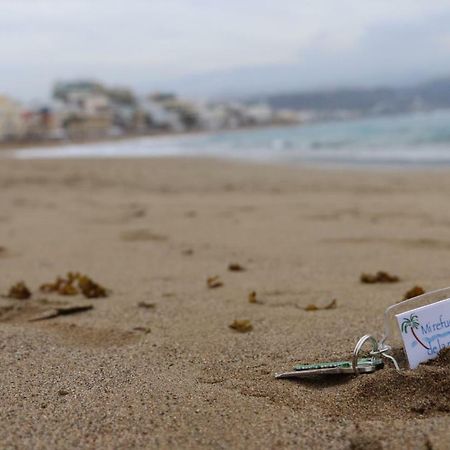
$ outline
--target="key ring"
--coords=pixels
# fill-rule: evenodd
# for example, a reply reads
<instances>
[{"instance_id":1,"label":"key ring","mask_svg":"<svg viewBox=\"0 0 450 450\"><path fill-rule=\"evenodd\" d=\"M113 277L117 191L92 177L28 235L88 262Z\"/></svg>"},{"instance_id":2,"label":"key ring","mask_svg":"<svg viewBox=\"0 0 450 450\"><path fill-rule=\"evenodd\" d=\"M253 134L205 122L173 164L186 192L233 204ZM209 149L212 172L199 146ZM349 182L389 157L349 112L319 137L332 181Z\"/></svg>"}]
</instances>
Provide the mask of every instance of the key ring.
<instances>
[{"instance_id":1,"label":"key ring","mask_svg":"<svg viewBox=\"0 0 450 450\"><path fill-rule=\"evenodd\" d=\"M357 365L358 361L358 356L364 344L368 341L371 341L373 350L370 353L371 356L379 355L386 358L390 359L393 363L397 371L400 372L401 370L397 361L393 356L385 353L390 350L390 346L379 344L375 338L371 335L366 335L361 337L357 343L353 352L352 365L352 369L357 376L359 374L359 370Z\"/></svg>"},{"instance_id":2,"label":"key ring","mask_svg":"<svg viewBox=\"0 0 450 450\"><path fill-rule=\"evenodd\" d=\"M359 375L358 362L358 356L364 344L369 340L372 344L373 349L371 353L369 354L373 355L379 352L378 348L379 349L377 340L371 335L366 335L362 337L361 337L354 348L352 360L352 368L355 375Z\"/></svg>"}]
</instances>

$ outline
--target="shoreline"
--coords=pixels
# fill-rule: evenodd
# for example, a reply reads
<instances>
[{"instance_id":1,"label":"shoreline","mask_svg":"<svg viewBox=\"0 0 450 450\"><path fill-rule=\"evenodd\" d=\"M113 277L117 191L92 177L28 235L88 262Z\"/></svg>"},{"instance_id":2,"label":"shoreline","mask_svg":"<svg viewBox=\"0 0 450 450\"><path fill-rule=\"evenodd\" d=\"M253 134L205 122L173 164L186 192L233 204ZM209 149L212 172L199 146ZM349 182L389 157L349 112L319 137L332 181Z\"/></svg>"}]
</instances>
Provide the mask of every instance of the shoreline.
<instances>
[{"instance_id":1,"label":"shoreline","mask_svg":"<svg viewBox=\"0 0 450 450\"><path fill-rule=\"evenodd\" d=\"M335 160L320 161L307 159L291 161L262 158L258 159L225 155L208 155L176 154L170 155L164 154L140 155L65 155L43 156L39 155L17 156L14 152L22 150L38 151L39 147L30 149L19 149L2 152L0 150L0 160L11 160L28 162L37 161L71 162L76 161L83 162L134 161L148 162L152 161L186 161L202 163L206 161L217 163L226 163L254 167L260 166L286 168L297 170L332 172L336 171L352 173L358 172L375 173L425 173L432 174L450 171L450 163L420 163L412 162L408 163L370 162L339 161ZM159 136L163 138L167 136Z\"/></svg>"},{"instance_id":2,"label":"shoreline","mask_svg":"<svg viewBox=\"0 0 450 450\"><path fill-rule=\"evenodd\" d=\"M6 152L10 151L48 147L65 147L73 145L87 145L101 143L111 143L125 141L131 141L144 138L174 137L174 138L190 136L197 136L210 135L218 133L237 133L250 130L261 130L277 128L284 128L299 127L305 125L305 123L294 123L290 124L277 124L248 126L230 129L208 130L195 130L179 132L170 132L164 131L139 134L131 134L113 137L103 137L90 139L68 140L49 140L37 141L15 142L0 142L0 156L2 151Z\"/></svg>"}]
</instances>

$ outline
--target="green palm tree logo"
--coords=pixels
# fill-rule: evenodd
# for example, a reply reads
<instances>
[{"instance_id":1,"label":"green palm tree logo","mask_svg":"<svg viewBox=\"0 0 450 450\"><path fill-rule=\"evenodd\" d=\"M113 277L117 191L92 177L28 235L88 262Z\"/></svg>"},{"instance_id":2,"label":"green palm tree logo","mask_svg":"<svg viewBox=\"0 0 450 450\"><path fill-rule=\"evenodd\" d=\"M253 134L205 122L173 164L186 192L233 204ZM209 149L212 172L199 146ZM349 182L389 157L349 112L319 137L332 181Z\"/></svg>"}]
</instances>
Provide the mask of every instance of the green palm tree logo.
<instances>
[{"instance_id":1,"label":"green palm tree logo","mask_svg":"<svg viewBox=\"0 0 450 450\"><path fill-rule=\"evenodd\" d=\"M414 314L411 314L409 318L404 318L401 327L402 333L403 331L406 335L408 333L408 329L410 328L413 335L417 342L423 347L428 350L429 350L429 346L428 348L418 337L415 332L415 329L418 329L420 324L419 325L418 316Z\"/></svg>"}]
</instances>

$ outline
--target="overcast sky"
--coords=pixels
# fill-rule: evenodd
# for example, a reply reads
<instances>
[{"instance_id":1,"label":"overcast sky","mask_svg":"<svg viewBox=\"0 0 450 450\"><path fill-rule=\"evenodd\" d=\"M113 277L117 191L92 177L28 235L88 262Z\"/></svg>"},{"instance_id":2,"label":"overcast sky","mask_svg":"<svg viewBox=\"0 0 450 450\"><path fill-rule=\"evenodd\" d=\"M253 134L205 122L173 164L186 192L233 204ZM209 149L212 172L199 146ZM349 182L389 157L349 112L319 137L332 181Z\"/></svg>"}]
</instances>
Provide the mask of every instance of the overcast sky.
<instances>
[{"instance_id":1,"label":"overcast sky","mask_svg":"<svg viewBox=\"0 0 450 450\"><path fill-rule=\"evenodd\" d=\"M141 93L158 89L174 89L183 94L203 96L212 95L242 95L294 89L302 90L349 85L403 84L450 74L450 0L129 0L0 0L0 91L22 99L45 98L54 80L81 77L95 78L113 84L128 85Z\"/></svg>"}]
</instances>

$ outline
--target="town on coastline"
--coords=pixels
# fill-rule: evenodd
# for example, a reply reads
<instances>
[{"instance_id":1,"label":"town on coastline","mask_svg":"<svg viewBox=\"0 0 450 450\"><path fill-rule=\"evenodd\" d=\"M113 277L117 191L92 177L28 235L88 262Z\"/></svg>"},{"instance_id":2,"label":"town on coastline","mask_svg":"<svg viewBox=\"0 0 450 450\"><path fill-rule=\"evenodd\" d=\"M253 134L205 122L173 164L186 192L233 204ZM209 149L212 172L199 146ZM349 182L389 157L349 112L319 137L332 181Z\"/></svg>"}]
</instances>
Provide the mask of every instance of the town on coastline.
<instances>
[{"instance_id":1,"label":"town on coastline","mask_svg":"<svg viewBox=\"0 0 450 450\"><path fill-rule=\"evenodd\" d=\"M67 82L59 82L54 85L51 100L46 104L27 106L5 96L0 96L0 142L3 146L14 145L29 145L53 142L75 142L145 135L160 133L179 133L195 131L213 131L243 128L244 127L293 124L302 122L302 113L291 109L275 109L263 103L225 102L203 102L184 99L170 93L156 93L141 97L128 88L112 88L98 82L86 80L75 80Z\"/></svg>"},{"instance_id":2,"label":"town on coastline","mask_svg":"<svg viewBox=\"0 0 450 450\"><path fill-rule=\"evenodd\" d=\"M450 77L406 87L374 88L346 88L308 92L290 92L261 96L252 100L197 101L180 97L172 93L155 93L145 96L137 95L129 88L108 86L100 82L82 79L56 83L53 87L51 99L44 103L22 104L9 97L0 95L0 148L57 143L116 139L165 133L205 132L277 125L291 125L328 120L351 120L362 118L450 109Z\"/></svg>"}]
</instances>

